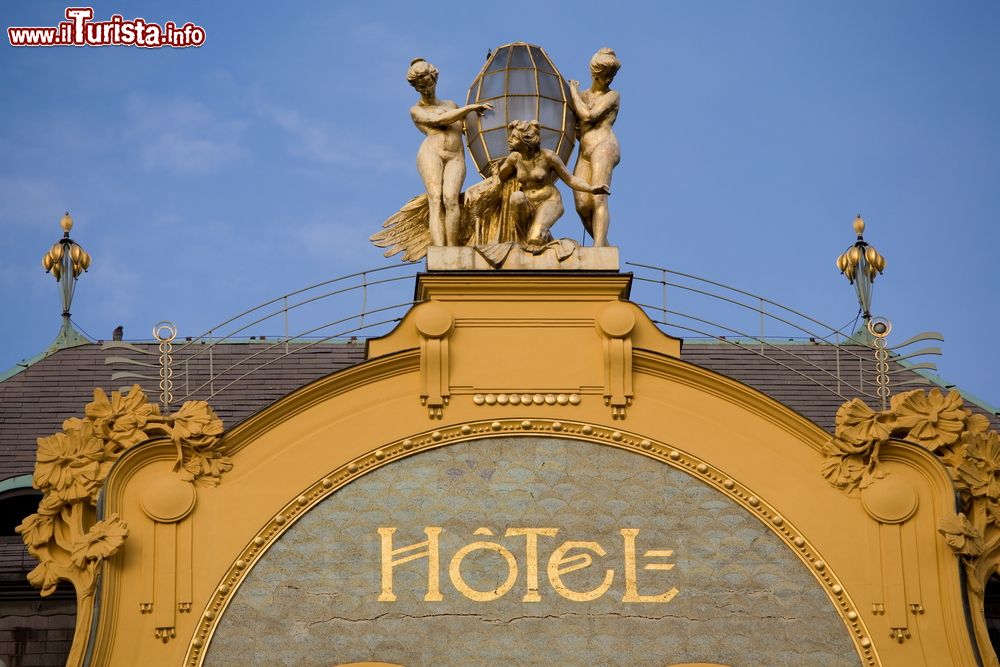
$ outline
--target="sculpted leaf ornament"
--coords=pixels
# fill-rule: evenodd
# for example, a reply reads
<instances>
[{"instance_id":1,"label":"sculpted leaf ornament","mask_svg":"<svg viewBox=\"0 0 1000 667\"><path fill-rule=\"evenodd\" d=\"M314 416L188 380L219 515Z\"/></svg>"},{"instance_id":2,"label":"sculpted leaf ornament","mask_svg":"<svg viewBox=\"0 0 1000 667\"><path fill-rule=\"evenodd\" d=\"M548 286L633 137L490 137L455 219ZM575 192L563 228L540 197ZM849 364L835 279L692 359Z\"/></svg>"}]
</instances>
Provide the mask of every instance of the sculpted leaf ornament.
<instances>
[{"instance_id":1,"label":"sculpted leaf ornament","mask_svg":"<svg viewBox=\"0 0 1000 667\"><path fill-rule=\"evenodd\" d=\"M838 439L853 446L853 453L862 453L874 441L884 441L889 438L892 430L891 417L888 413L875 412L869 406L859 399L855 398L842 405L838 410L836 417L836 427L835 434Z\"/></svg>"},{"instance_id":2,"label":"sculpted leaf ornament","mask_svg":"<svg viewBox=\"0 0 1000 667\"><path fill-rule=\"evenodd\" d=\"M944 536L947 543L956 553L968 556L979 556L983 550L983 536L967 519L964 513L960 513L956 516L942 520L938 531Z\"/></svg>"},{"instance_id":3,"label":"sculpted leaf ornament","mask_svg":"<svg viewBox=\"0 0 1000 667\"><path fill-rule=\"evenodd\" d=\"M876 479L885 475L882 471L878 470L878 459L876 447L867 455L843 452L836 448L836 440L831 447L828 451L828 456L821 469L823 476L833 485L849 493L868 486Z\"/></svg>"},{"instance_id":4,"label":"sculpted leaf ornament","mask_svg":"<svg viewBox=\"0 0 1000 667\"><path fill-rule=\"evenodd\" d=\"M223 423L206 403L199 401L186 401L178 412L173 415L173 427L172 436L175 442L179 442L196 449L204 450L214 445L223 431Z\"/></svg>"},{"instance_id":5,"label":"sculpted leaf ornament","mask_svg":"<svg viewBox=\"0 0 1000 667\"><path fill-rule=\"evenodd\" d=\"M75 541L71 554L72 561L79 568L83 568L92 563L96 563L113 555L123 544L127 535L127 527L117 514L114 514L106 520L96 522L87 533Z\"/></svg>"},{"instance_id":6,"label":"sculpted leaf ornament","mask_svg":"<svg viewBox=\"0 0 1000 667\"><path fill-rule=\"evenodd\" d=\"M36 457L36 466L33 476L33 486L46 493L52 493L65 502L70 502L90 498L96 487L102 462L104 458L104 449L100 440L94 437L89 423L81 422L69 430L39 439Z\"/></svg>"},{"instance_id":7,"label":"sculpted leaf ornament","mask_svg":"<svg viewBox=\"0 0 1000 667\"><path fill-rule=\"evenodd\" d=\"M893 396L891 402L891 411L894 415L897 428L907 430L906 439L920 444L932 451L936 451L939 447L954 443L965 428L965 421L972 413L962 408L963 402L959 392L952 391L945 395L937 388L925 393L919 390Z\"/></svg>"},{"instance_id":8,"label":"sculpted leaf ornament","mask_svg":"<svg viewBox=\"0 0 1000 667\"><path fill-rule=\"evenodd\" d=\"M174 416L174 427L172 433L172 439L178 450L178 464L182 478L189 481L198 480L210 485L218 485L222 474L233 468L230 459L222 454L218 446L220 437L223 431L223 423L206 403L188 400Z\"/></svg>"},{"instance_id":9,"label":"sculpted leaf ornament","mask_svg":"<svg viewBox=\"0 0 1000 667\"><path fill-rule=\"evenodd\" d=\"M964 445L964 459L955 470L957 474L957 485L960 490L975 498L985 498L995 503L1000 497L1000 436L995 431L968 439L968 443Z\"/></svg>"},{"instance_id":10,"label":"sculpted leaf ornament","mask_svg":"<svg viewBox=\"0 0 1000 667\"><path fill-rule=\"evenodd\" d=\"M53 536L54 521L52 516L48 516L36 513L31 515L23 521L18 530L22 534L24 542L29 549L43 545L50 541Z\"/></svg>"},{"instance_id":11,"label":"sculpted leaf ornament","mask_svg":"<svg viewBox=\"0 0 1000 667\"><path fill-rule=\"evenodd\" d=\"M27 578L29 582L33 587L41 589L41 596L47 596L55 592L58 583L62 577L60 575L57 569L50 563L46 561L42 561L33 570L28 573Z\"/></svg>"},{"instance_id":12,"label":"sculpted leaf ornament","mask_svg":"<svg viewBox=\"0 0 1000 667\"><path fill-rule=\"evenodd\" d=\"M858 399L849 400L837 411L835 434L825 448L826 457L820 471L831 484L849 493L862 489L886 473L879 469L878 453L881 447L892 439L924 448L936 455L948 471L958 496L960 512L939 522L939 532L965 568L970 606L980 612L972 616L978 644L990 667L1000 667L1000 663L992 649L983 611L985 585L991 574L1000 571L1000 434L991 430L989 419L965 409L961 395L955 390L946 394L937 388L927 392L916 390L892 396L888 411L876 412Z\"/></svg>"},{"instance_id":13,"label":"sculpted leaf ornament","mask_svg":"<svg viewBox=\"0 0 1000 667\"><path fill-rule=\"evenodd\" d=\"M100 387L94 390L94 400L86 406L85 413L99 437L120 451L142 442L149 437L145 430L151 419L160 417L158 405L146 401L146 397L141 391L137 392L133 391L124 396L117 392L112 392L110 399Z\"/></svg>"},{"instance_id":14,"label":"sculpted leaf ornament","mask_svg":"<svg viewBox=\"0 0 1000 667\"><path fill-rule=\"evenodd\" d=\"M82 665L93 612L93 599L100 564L115 554L125 542L129 530L116 513L99 521L95 509L100 491L115 461L127 450L155 438L170 438L177 450L175 469L187 481L216 485L233 464L224 453L222 421L204 401L188 401L174 415L162 415L157 405L150 402L139 386L135 385L125 394L95 389L93 401L84 408L85 417L66 419L61 432L39 439L32 484L44 494L36 513L29 516L16 528L28 549L40 562L28 575L28 581L46 596L52 594L60 581L69 581L76 589L77 607L76 630L67 665Z\"/></svg>"},{"instance_id":15,"label":"sculpted leaf ornament","mask_svg":"<svg viewBox=\"0 0 1000 667\"><path fill-rule=\"evenodd\" d=\"M891 433L890 418L885 413L877 413L859 399L853 399L839 407L835 421L835 435L825 447L827 457L821 470L824 477L833 485L849 493L869 485L884 474L878 469L878 452L880 445L888 439Z\"/></svg>"}]
</instances>

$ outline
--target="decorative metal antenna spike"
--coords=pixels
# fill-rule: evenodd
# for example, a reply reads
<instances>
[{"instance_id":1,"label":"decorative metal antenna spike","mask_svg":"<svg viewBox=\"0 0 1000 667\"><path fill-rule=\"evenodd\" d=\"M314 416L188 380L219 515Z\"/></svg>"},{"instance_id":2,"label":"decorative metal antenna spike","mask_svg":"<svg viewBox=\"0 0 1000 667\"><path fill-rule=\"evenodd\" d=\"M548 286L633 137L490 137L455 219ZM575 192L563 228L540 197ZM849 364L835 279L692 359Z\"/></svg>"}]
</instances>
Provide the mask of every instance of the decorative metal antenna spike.
<instances>
[{"instance_id":1,"label":"decorative metal antenna spike","mask_svg":"<svg viewBox=\"0 0 1000 667\"><path fill-rule=\"evenodd\" d=\"M863 316L866 323L871 319L872 284L876 276L883 273L885 266L885 259L875 248L864 241L863 234L866 224L859 213L853 223L854 230L858 240L837 258L837 266L841 273L847 277L850 283L854 285Z\"/></svg>"},{"instance_id":2,"label":"decorative metal antenna spike","mask_svg":"<svg viewBox=\"0 0 1000 667\"><path fill-rule=\"evenodd\" d=\"M857 237L856 242L837 258L837 267L854 286L865 323L864 329L875 351L876 369L876 391L882 410L886 410L890 393L887 361L889 357L886 340L892 328L891 322L885 318L879 317L871 318L872 284L877 276L883 273L885 266L885 259L875 248L864 241L863 234L866 224L859 213L852 224Z\"/></svg>"},{"instance_id":3,"label":"decorative metal antenna spike","mask_svg":"<svg viewBox=\"0 0 1000 667\"><path fill-rule=\"evenodd\" d=\"M889 379L888 353L886 340L893 327L887 318L877 317L867 321L867 329L874 338L874 342L876 366L876 393L880 401L881 410L886 410L888 406L888 399L890 394Z\"/></svg>"},{"instance_id":4,"label":"decorative metal antenna spike","mask_svg":"<svg viewBox=\"0 0 1000 667\"><path fill-rule=\"evenodd\" d=\"M169 321L162 321L153 326L153 336L159 343L160 359L160 399L163 414L169 414L170 406L173 401L172 390L173 386L172 353L172 342L177 336L177 327Z\"/></svg>"},{"instance_id":5,"label":"decorative metal antenna spike","mask_svg":"<svg viewBox=\"0 0 1000 667\"><path fill-rule=\"evenodd\" d=\"M59 286L62 304L62 327L54 345L73 343L84 340L71 324L71 307L77 281L81 273L87 271L91 263L91 256L78 244L71 239L69 234L73 226L73 218L66 212L59 222L64 236L58 241L43 255L42 265L47 273L52 273Z\"/></svg>"}]
</instances>

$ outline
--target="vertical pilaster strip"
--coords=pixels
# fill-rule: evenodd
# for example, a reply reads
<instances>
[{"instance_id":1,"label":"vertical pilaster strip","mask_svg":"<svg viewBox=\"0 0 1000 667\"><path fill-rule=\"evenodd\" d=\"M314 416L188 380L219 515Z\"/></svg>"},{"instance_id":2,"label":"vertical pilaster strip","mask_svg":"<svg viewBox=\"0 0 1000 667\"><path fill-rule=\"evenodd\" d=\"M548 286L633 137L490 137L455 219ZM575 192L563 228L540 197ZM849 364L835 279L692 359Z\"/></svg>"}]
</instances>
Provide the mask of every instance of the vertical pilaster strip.
<instances>
[{"instance_id":1,"label":"vertical pilaster strip","mask_svg":"<svg viewBox=\"0 0 1000 667\"><path fill-rule=\"evenodd\" d=\"M912 521L902 524L902 534L904 542L904 548L903 553L908 555L904 571L906 591L906 601L908 609L914 614L923 614L922 597L920 583L919 560L919 549L915 525Z\"/></svg>"},{"instance_id":2,"label":"vertical pilaster strip","mask_svg":"<svg viewBox=\"0 0 1000 667\"><path fill-rule=\"evenodd\" d=\"M176 576L176 524L156 522L154 527L156 556L153 590L154 594L154 621L156 637L165 642L175 636Z\"/></svg>"},{"instance_id":3,"label":"vertical pilaster strip","mask_svg":"<svg viewBox=\"0 0 1000 667\"><path fill-rule=\"evenodd\" d=\"M193 534L192 520L190 517L177 523L177 563L176 572L177 608L179 612L190 612L193 601L193 593L192 589L193 581L192 569L193 555Z\"/></svg>"},{"instance_id":4,"label":"vertical pilaster strip","mask_svg":"<svg viewBox=\"0 0 1000 667\"><path fill-rule=\"evenodd\" d=\"M154 600L153 581L156 555L155 550L155 535L154 530L155 522L142 521L140 529L141 533L138 540L138 556L140 560L140 595L139 608L141 613L152 613Z\"/></svg>"},{"instance_id":5,"label":"vertical pilaster strip","mask_svg":"<svg viewBox=\"0 0 1000 667\"><path fill-rule=\"evenodd\" d=\"M605 379L604 396L606 405L612 407L612 415L614 419L625 418L626 408L632 400L632 348L630 335L636 323L635 315L629 307L617 301L600 312L596 319L595 324L603 339Z\"/></svg>"},{"instance_id":6,"label":"vertical pilaster strip","mask_svg":"<svg viewBox=\"0 0 1000 667\"><path fill-rule=\"evenodd\" d=\"M414 318L414 325L420 335L420 353L422 390L421 399L423 404L427 406L430 417L440 419L443 415L443 407L447 404L450 390L448 343L447 339L454 327L454 317L446 308L436 302L428 302L417 307Z\"/></svg>"},{"instance_id":7,"label":"vertical pilaster strip","mask_svg":"<svg viewBox=\"0 0 1000 667\"><path fill-rule=\"evenodd\" d=\"M882 540L883 561L882 570L885 583L886 607L891 633L894 638L901 642L910 636L908 625L902 544L901 528L900 524L883 524L880 529Z\"/></svg>"},{"instance_id":8,"label":"vertical pilaster strip","mask_svg":"<svg viewBox=\"0 0 1000 667\"><path fill-rule=\"evenodd\" d=\"M867 561L870 565L868 570L869 580L868 588L872 595L872 614L881 615L885 613L885 598L882 571L884 561L882 554L880 530L880 523L873 521L868 524L868 541L869 556Z\"/></svg>"}]
</instances>

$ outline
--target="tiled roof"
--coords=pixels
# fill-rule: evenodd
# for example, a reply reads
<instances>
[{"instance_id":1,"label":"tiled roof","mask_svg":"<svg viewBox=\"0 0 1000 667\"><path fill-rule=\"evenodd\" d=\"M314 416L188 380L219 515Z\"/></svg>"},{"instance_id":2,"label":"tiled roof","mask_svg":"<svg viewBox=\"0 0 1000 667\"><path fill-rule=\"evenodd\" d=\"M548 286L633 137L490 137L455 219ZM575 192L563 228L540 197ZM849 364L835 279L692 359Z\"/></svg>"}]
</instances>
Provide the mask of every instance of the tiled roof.
<instances>
[{"instance_id":1,"label":"tiled roof","mask_svg":"<svg viewBox=\"0 0 1000 667\"><path fill-rule=\"evenodd\" d=\"M758 341L699 341L685 340L681 359L735 379L762 392L796 411L832 433L836 413L841 404L858 396L875 409L879 408L875 390L876 371L873 350L863 345L832 345L821 343L794 341L769 341L762 344ZM930 389L938 386L889 359L890 390L893 394L914 389ZM987 409L966 399L965 407L988 417L994 429L1000 429L1000 417Z\"/></svg>"},{"instance_id":2,"label":"tiled roof","mask_svg":"<svg viewBox=\"0 0 1000 667\"><path fill-rule=\"evenodd\" d=\"M87 345L60 350L0 382L0 482L33 471L37 436L58 432L64 419L81 414L97 386L109 391L140 383L152 401L158 400L157 346L153 344L123 344ZM860 393L874 407L874 362L871 349L863 346L837 346L786 341L767 343L685 340L681 359L730 377L758 389L830 431L839 405ZM192 398L206 398L210 391L224 389L209 401L229 428L288 393L316 379L364 361L363 341L314 344L300 343L279 344L258 341L212 345L177 346L173 358L175 403L190 393ZM62 586L43 608L49 616L17 618L18 630L30 651L53 651L51 664L61 664L68 649L73 623L71 591ZM29 587L25 575L34 565L19 536L0 536L0 598L9 605L21 600L36 600L37 591ZM900 384L918 377L911 370L893 374L893 392L921 386ZM998 416L967 402L966 406L989 417L994 428L1000 428ZM31 623L45 623L47 629L32 629ZM217 374L211 386L206 385L211 374ZM901 370L899 364L891 363L890 370ZM258 370L243 377L251 367Z\"/></svg>"},{"instance_id":3,"label":"tiled roof","mask_svg":"<svg viewBox=\"0 0 1000 667\"><path fill-rule=\"evenodd\" d=\"M153 344L140 344L125 348L107 348L98 343L61 350L33 364L0 384L0 480L33 472L37 437L57 432L65 418L82 415L83 407L92 400L94 388L99 387L108 392L139 383L153 402L159 399L157 369L125 362L105 363L112 357L143 363L157 363L158 348ZM174 397L179 400L209 380L210 371L221 375L212 386L217 389L246 373L247 365L239 366L227 373L223 371L252 357L253 366L266 365L213 398L210 402L227 427L237 424L255 412L295 389L321 377L364 360L363 341L314 345L304 343L290 344L291 354L286 355L284 345L256 342L213 345L211 353L197 345L182 351L179 345L174 357ZM121 377L115 375L134 372L156 379ZM205 398L208 388L195 392L194 398Z\"/></svg>"},{"instance_id":4,"label":"tiled roof","mask_svg":"<svg viewBox=\"0 0 1000 667\"><path fill-rule=\"evenodd\" d=\"M93 344L65 349L39 361L0 383L0 480L33 472L36 437L57 432L65 418L80 415L96 386L108 391L139 383L154 402L158 397L157 369L133 363L156 363L157 347L152 344L139 344L117 349ZM830 431L834 416L841 403L864 392L863 398L874 406L874 360L868 347L784 342L761 343L687 341L683 344L682 359L742 382L765 393ZM229 428L291 391L314 380L363 360L363 341L315 344L290 343L288 355L284 345L267 342L231 343L207 346L178 347L174 355L174 398L179 402L190 391L195 399L207 396L210 367L218 376L211 387L217 391L234 382L209 401ZM924 386L900 384L918 377L912 372L893 373L893 392ZM967 402L969 408L989 416L995 428L1000 428L1000 418ZM140 379L112 375L135 372L153 379ZM250 367L264 366L241 379ZM118 362L105 363L114 356Z\"/></svg>"}]
</instances>

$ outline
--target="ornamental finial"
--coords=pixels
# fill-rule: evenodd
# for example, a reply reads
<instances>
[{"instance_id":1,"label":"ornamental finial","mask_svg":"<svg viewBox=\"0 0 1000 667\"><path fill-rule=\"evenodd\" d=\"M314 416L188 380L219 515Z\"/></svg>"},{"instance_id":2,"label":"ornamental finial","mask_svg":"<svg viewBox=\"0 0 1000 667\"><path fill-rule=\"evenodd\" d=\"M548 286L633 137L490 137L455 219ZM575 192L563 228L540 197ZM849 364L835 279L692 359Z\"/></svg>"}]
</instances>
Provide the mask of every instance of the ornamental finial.
<instances>
[{"instance_id":1,"label":"ornamental finial","mask_svg":"<svg viewBox=\"0 0 1000 667\"><path fill-rule=\"evenodd\" d=\"M70 310L77 280L80 274L87 271L91 263L91 256L78 244L68 236L73 226L73 219L67 211L59 222L64 237L60 239L43 255L42 265L46 272L54 276L59 287L62 304L62 325L54 346L60 347L86 341L72 326L70 320L71 315Z\"/></svg>"},{"instance_id":2,"label":"ornamental finial","mask_svg":"<svg viewBox=\"0 0 1000 667\"><path fill-rule=\"evenodd\" d=\"M68 211L67 211L61 219L60 221L60 225L65 235L72 229L73 224L73 220Z\"/></svg>"},{"instance_id":3,"label":"ornamental finial","mask_svg":"<svg viewBox=\"0 0 1000 667\"><path fill-rule=\"evenodd\" d=\"M862 239L865 228L865 222L859 213L852 224L858 240L837 258L837 266L841 273L845 275L855 288L863 316L866 322L871 319L871 307L872 285L876 275L883 273L885 266L885 258L872 246Z\"/></svg>"}]
</instances>

